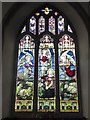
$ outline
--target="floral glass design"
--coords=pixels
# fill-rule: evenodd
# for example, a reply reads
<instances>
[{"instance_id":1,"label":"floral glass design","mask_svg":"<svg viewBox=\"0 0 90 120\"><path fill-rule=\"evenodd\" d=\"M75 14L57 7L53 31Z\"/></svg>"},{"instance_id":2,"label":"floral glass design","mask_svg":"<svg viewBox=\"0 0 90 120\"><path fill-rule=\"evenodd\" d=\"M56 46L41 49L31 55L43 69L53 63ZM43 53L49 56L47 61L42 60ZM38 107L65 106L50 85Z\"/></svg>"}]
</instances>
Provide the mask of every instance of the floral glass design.
<instances>
[{"instance_id":1,"label":"floral glass design","mask_svg":"<svg viewBox=\"0 0 90 120\"><path fill-rule=\"evenodd\" d=\"M30 37L32 36L26 35L20 40L18 54L17 74L16 83L16 95L15 106L15 110L16 112L31 111L33 110L33 105L34 89L34 63L35 59L34 52L35 47L34 40Z\"/></svg>"}]
</instances>

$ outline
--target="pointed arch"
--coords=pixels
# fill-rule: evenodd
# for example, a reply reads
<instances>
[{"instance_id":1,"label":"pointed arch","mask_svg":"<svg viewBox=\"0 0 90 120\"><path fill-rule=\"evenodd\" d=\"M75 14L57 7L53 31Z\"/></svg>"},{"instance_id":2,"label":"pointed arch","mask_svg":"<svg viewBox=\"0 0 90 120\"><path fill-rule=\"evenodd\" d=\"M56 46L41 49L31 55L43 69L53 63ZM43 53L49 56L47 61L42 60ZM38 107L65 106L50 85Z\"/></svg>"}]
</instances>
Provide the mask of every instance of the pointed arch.
<instances>
[{"instance_id":1,"label":"pointed arch","mask_svg":"<svg viewBox=\"0 0 90 120\"><path fill-rule=\"evenodd\" d=\"M60 113L62 112L68 112L66 113L73 112L79 112L79 105L78 98L78 94L71 93L67 93L69 92L73 92L73 91L78 93L77 78L74 80L77 80L73 82L69 82L69 80L71 81L75 78L72 78L72 74L66 75L67 74L65 71L68 69L66 68L62 68L61 66L61 59L63 59L62 61L66 61L63 58L64 54L63 56L64 52L68 56L68 60L70 59L72 60L68 62L71 62L73 64L72 67L73 74L76 76L77 75L76 64L75 46L74 41L72 36L76 36L75 30L67 18L64 14L53 7L48 5L44 5L31 15L29 17L26 27L27 28L26 31L24 31L23 35L28 33L29 37L34 39L36 46L35 45L33 49L35 49L34 52L39 52L35 54L38 54L35 60L33 64L35 64L35 61L38 64L35 69L37 73L33 73L33 76L36 76L37 79L35 80L38 81L34 84L33 85L33 92L35 88L36 89L37 99L35 98L36 103L37 102L36 107L34 103L34 107L32 104L31 112L33 109L34 108L36 112L54 112L56 113L59 109ZM48 91L50 82L53 83L53 84L48 92L45 93L45 89ZM68 90L67 92L66 90L65 86L68 86L71 90L71 91ZM33 41L32 44L28 42L27 46L28 46L32 47ZM61 77L62 71L64 71L64 76L66 77ZM58 85L55 85L59 83L59 87L60 88L56 88ZM69 98L65 98L66 93ZM25 110L26 112L29 111L25 108L23 108L27 110ZM73 99L71 98L70 97L74 96ZM35 79L35 78L33 78L33 82ZM46 97L49 96L52 95L51 97ZM59 105L61 107L58 107L58 103ZM65 63L63 62L62 62L63 65ZM58 55L58 59L57 61L57 57ZM57 75L57 79L56 81L56 77ZM65 65L62 66L65 67ZM24 110L20 110L23 111L25 111ZM65 81L66 83L63 82ZM63 93L64 95L61 94ZM28 106L27 104L26 107ZM58 42L59 40L59 44ZM73 55L73 59L72 57ZM56 65L57 63L57 67ZM67 82L68 80L68 84ZM63 89L62 87L63 85ZM59 96L59 100L58 99ZM67 101L68 99L68 103Z\"/></svg>"}]
</instances>

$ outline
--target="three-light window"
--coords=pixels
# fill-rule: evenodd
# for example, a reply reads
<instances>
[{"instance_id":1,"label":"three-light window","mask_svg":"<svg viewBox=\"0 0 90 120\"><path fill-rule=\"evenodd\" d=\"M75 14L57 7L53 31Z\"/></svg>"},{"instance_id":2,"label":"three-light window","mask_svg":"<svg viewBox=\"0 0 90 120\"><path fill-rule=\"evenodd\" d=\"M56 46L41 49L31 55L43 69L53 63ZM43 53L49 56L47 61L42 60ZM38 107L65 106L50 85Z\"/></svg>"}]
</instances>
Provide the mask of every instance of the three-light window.
<instances>
[{"instance_id":1,"label":"three-light window","mask_svg":"<svg viewBox=\"0 0 90 120\"><path fill-rule=\"evenodd\" d=\"M72 27L69 23L66 17L62 15L62 13L55 9L51 7L50 8L46 6L39 10L32 16L30 16L28 24L24 25L23 24L23 29L21 31L20 35L24 36L20 39L18 51L17 73L16 82L16 86L15 107L15 111L18 112L31 112L35 109L34 108L35 84L38 84L36 85L37 93L37 112L56 112L57 88L56 88L58 85L59 104L59 108L60 112L79 112L78 94L77 79L76 55L75 50L76 45L75 42L75 37L72 37L75 35L74 31ZM38 58L37 60L35 54L36 56L35 50L37 53L38 51ZM37 82L35 83L35 76L37 76ZM37 62L38 66L35 66L35 62ZM36 50L37 47L37 51Z\"/></svg>"}]
</instances>

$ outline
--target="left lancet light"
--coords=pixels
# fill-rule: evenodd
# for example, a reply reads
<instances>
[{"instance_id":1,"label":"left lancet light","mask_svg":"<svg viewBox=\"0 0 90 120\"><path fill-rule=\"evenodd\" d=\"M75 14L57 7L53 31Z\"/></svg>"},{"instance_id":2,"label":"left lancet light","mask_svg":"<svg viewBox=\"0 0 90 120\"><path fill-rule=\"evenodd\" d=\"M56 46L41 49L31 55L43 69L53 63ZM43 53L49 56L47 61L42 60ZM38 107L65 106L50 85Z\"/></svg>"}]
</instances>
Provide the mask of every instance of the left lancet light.
<instances>
[{"instance_id":1,"label":"left lancet light","mask_svg":"<svg viewBox=\"0 0 90 120\"><path fill-rule=\"evenodd\" d=\"M30 35L25 35L20 41L19 45L18 54L18 59L17 70L16 85L16 89L15 104L15 112L31 112L33 111L33 107L34 91L34 68L35 58L34 60L35 56L34 57L35 53L35 45L33 37L32 39Z\"/></svg>"}]
</instances>

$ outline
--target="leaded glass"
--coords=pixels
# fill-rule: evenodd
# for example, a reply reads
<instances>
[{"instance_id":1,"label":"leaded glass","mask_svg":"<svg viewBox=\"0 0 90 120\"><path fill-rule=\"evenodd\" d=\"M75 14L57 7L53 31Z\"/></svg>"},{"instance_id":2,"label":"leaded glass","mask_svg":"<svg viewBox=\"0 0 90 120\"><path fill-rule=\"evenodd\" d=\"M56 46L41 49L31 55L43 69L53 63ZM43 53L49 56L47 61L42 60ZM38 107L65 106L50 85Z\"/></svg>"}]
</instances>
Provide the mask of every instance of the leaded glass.
<instances>
[{"instance_id":1,"label":"leaded glass","mask_svg":"<svg viewBox=\"0 0 90 120\"><path fill-rule=\"evenodd\" d=\"M58 34L59 34L64 31L64 18L61 16L59 16L58 21Z\"/></svg>"},{"instance_id":2,"label":"leaded glass","mask_svg":"<svg viewBox=\"0 0 90 120\"><path fill-rule=\"evenodd\" d=\"M30 19L29 27L29 31L35 35L36 33L36 20L34 16L33 15Z\"/></svg>"},{"instance_id":3,"label":"leaded glass","mask_svg":"<svg viewBox=\"0 0 90 120\"><path fill-rule=\"evenodd\" d=\"M25 36L21 39L20 39L18 53L17 69L16 84L15 108L16 113L17 112L30 112L32 113L37 111L38 112L52 112L57 113L59 107L60 112L80 112L80 107L79 102L77 80L76 56L75 50L76 48L75 43L73 39L74 35L73 28L66 18L65 17L61 12L55 9L54 9L46 4L46 5L41 8L35 12L31 17L30 15L25 24L24 24L22 30L21 28L19 39L21 36ZM56 66L55 63L59 63ZM55 87L57 87L58 85L59 89ZM61 98L59 99L55 100L57 99L55 98ZM72 35L72 38L69 36ZM58 37L59 39L59 44L58 41ZM36 59L35 58L35 53L36 55ZM35 38L35 42L34 44L34 40ZM60 104L60 106L57 105ZM58 43L58 48L57 46ZM58 68L59 65L59 70Z\"/></svg>"},{"instance_id":4,"label":"leaded glass","mask_svg":"<svg viewBox=\"0 0 90 120\"><path fill-rule=\"evenodd\" d=\"M21 32L22 33L26 32L26 26L24 26Z\"/></svg>"},{"instance_id":5,"label":"leaded glass","mask_svg":"<svg viewBox=\"0 0 90 120\"><path fill-rule=\"evenodd\" d=\"M38 34L40 34L45 31L45 19L42 15L39 19L38 30Z\"/></svg>"},{"instance_id":6,"label":"leaded glass","mask_svg":"<svg viewBox=\"0 0 90 120\"><path fill-rule=\"evenodd\" d=\"M77 83L77 76L76 61L75 48L75 44L73 40L69 35L65 34L59 41L58 48L58 52L59 68L59 89L60 93L59 91L60 95L60 112L79 112L78 103L78 98Z\"/></svg>"},{"instance_id":7,"label":"leaded glass","mask_svg":"<svg viewBox=\"0 0 90 120\"><path fill-rule=\"evenodd\" d=\"M52 9L49 9L47 6L46 8L42 10L47 16L51 10L52 12Z\"/></svg>"},{"instance_id":8,"label":"leaded glass","mask_svg":"<svg viewBox=\"0 0 90 120\"><path fill-rule=\"evenodd\" d=\"M68 27L68 31L72 33L74 32L72 30L69 24Z\"/></svg>"},{"instance_id":9,"label":"leaded glass","mask_svg":"<svg viewBox=\"0 0 90 120\"><path fill-rule=\"evenodd\" d=\"M55 17L54 19L52 15L49 19L49 32L50 32L55 35Z\"/></svg>"},{"instance_id":10,"label":"leaded glass","mask_svg":"<svg viewBox=\"0 0 90 120\"><path fill-rule=\"evenodd\" d=\"M41 39L40 40L39 52L38 57L38 112L55 112L56 108L56 102L55 104L56 95L55 97L56 91L55 93L56 88L55 83L56 85L55 80L55 53L54 44L52 43L53 39L48 35L46 35Z\"/></svg>"},{"instance_id":11,"label":"leaded glass","mask_svg":"<svg viewBox=\"0 0 90 120\"><path fill-rule=\"evenodd\" d=\"M34 60L35 62L34 55L34 50L35 46L34 41L29 35L25 35L20 41L19 45L18 56L17 72L16 85L16 95L15 106L15 110L16 112L31 111L33 110L33 105L34 89Z\"/></svg>"}]
</instances>

